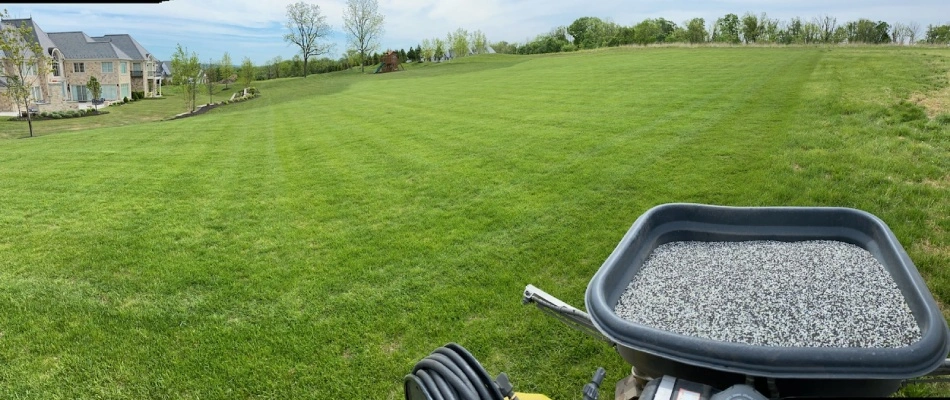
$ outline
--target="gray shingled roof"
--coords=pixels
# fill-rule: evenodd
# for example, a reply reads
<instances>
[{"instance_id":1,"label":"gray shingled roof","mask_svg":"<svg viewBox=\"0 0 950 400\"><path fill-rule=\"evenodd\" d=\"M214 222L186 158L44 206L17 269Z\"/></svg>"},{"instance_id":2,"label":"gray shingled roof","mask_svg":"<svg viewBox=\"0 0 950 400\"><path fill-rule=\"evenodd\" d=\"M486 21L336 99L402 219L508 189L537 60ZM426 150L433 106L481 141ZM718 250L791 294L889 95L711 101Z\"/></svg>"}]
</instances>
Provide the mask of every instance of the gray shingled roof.
<instances>
[{"instance_id":1,"label":"gray shingled roof","mask_svg":"<svg viewBox=\"0 0 950 400\"><path fill-rule=\"evenodd\" d=\"M29 25L33 31L32 41L39 43L45 52L45 56L49 56L52 48L57 47L53 41L49 37L30 17L25 19L6 19L2 20L2 23L11 25L18 28L25 24Z\"/></svg>"},{"instance_id":2,"label":"gray shingled roof","mask_svg":"<svg viewBox=\"0 0 950 400\"><path fill-rule=\"evenodd\" d=\"M58 33L48 33L49 37L66 59L114 59L133 60L130 56L121 50L112 43L106 42L99 42L94 40L83 32L60 32Z\"/></svg>"},{"instance_id":3,"label":"gray shingled roof","mask_svg":"<svg viewBox=\"0 0 950 400\"><path fill-rule=\"evenodd\" d=\"M144 47L128 34L112 34L99 37L94 37L91 39L101 42L110 42L134 60L146 60L149 53Z\"/></svg>"}]
</instances>

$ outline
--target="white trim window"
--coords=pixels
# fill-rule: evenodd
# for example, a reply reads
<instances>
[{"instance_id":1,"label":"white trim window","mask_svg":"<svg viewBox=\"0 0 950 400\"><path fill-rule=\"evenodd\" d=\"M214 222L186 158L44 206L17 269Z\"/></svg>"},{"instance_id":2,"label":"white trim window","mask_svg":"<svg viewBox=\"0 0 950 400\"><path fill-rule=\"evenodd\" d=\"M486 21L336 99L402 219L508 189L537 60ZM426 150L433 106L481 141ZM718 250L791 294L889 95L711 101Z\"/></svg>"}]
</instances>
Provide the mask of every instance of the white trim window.
<instances>
[{"instance_id":1,"label":"white trim window","mask_svg":"<svg viewBox=\"0 0 950 400\"><path fill-rule=\"evenodd\" d=\"M53 62L52 65L52 76L56 77L60 77L61 75L60 70L60 66L58 62Z\"/></svg>"},{"instance_id":2,"label":"white trim window","mask_svg":"<svg viewBox=\"0 0 950 400\"><path fill-rule=\"evenodd\" d=\"M102 89L102 97L106 100L113 101L118 100L118 85L103 85L101 89Z\"/></svg>"},{"instance_id":3,"label":"white trim window","mask_svg":"<svg viewBox=\"0 0 950 400\"><path fill-rule=\"evenodd\" d=\"M102 73L113 73L114 71L113 66L113 62L102 62L101 65Z\"/></svg>"},{"instance_id":4,"label":"white trim window","mask_svg":"<svg viewBox=\"0 0 950 400\"><path fill-rule=\"evenodd\" d=\"M85 72L84 63L82 62L75 62L77 63L73 63L74 71L76 73L80 73Z\"/></svg>"},{"instance_id":5,"label":"white trim window","mask_svg":"<svg viewBox=\"0 0 950 400\"><path fill-rule=\"evenodd\" d=\"M33 86L31 89L31 98L37 103L43 103L43 99L42 92L41 88L38 86Z\"/></svg>"},{"instance_id":6,"label":"white trim window","mask_svg":"<svg viewBox=\"0 0 950 400\"><path fill-rule=\"evenodd\" d=\"M130 85L128 84L121 84L120 91L120 96L124 98L124 97L128 97L131 98Z\"/></svg>"},{"instance_id":7,"label":"white trim window","mask_svg":"<svg viewBox=\"0 0 950 400\"><path fill-rule=\"evenodd\" d=\"M25 63L23 67L25 71L25 75L37 75L37 72L35 63Z\"/></svg>"},{"instance_id":8,"label":"white trim window","mask_svg":"<svg viewBox=\"0 0 950 400\"><path fill-rule=\"evenodd\" d=\"M73 101L84 102L89 101L91 97L91 94L86 86L87 85L71 85L71 92Z\"/></svg>"},{"instance_id":9,"label":"white trim window","mask_svg":"<svg viewBox=\"0 0 950 400\"><path fill-rule=\"evenodd\" d=\"M128 73L127 66L127 62L123 61L121 61L120 64L120 73L124 74Z\"/></svg>"}]
</instances>

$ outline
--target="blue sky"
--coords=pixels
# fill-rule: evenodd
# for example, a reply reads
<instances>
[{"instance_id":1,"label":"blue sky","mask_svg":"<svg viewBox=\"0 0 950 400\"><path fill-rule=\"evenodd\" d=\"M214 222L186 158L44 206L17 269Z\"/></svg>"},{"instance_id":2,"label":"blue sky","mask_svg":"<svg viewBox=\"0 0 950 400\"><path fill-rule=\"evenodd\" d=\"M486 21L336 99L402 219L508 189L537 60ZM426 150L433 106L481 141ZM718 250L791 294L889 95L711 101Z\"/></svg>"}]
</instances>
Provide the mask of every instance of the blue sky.
<instances>
[{"instance_id":1,"label":"blue sky","mask_svg":"<svg viewBox=\"0 0 950 400\"><path fill-rule=\"evenodd\" d=\"M755 0L477 0L379 0L380 9L386 19L382 48L406 48L417 45L424 38L442 37L460 27L470 31L481 30L493 41L523 42L560 25L568 25L579 16L594 16L629 26L646 18L663 17L678 23L694 17L705 18L708 24L727 13L767 13L769 17L787 19L798 16L808 20L821 14L836 17L839 23L862 18L904 23L917 22L923 31L928 24L950 24L950 0ZM169 59L177 43L196 53L202 61L219 60L226 50L237 65L246 55L258 66L277 56L288 60L298 51L281 39L285 32L286 8L293 0L173 0L155 4L10 4L5 6L13 18L32 17L47 32L82 31L92 36L127 32L160 59ZM345 37L342 32L342 11L345 0L307 1L318 5L335 31L329 39L336 44L332 57L338 58L346 48Z\"/></svg>"}]
</instances>

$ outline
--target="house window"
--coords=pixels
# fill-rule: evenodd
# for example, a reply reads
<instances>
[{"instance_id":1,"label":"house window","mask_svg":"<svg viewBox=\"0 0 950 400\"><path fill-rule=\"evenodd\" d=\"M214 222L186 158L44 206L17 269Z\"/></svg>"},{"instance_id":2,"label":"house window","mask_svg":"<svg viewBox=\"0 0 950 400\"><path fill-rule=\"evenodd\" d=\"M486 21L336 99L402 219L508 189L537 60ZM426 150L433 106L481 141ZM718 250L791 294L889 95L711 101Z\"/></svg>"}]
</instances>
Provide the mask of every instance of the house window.
<instances>
[{"instance_id":1,"label":"house window","mask_svg":"<svg viewBox=\"0 0 950 400\"><path fill-rule=\"evenodd\" d=\"M121 84L120 94L123 98L126 97L131 97L129 84Z\"/></svg>"},{"instance_id":2,"label":"house window","mask_svg":"<svg viewBox=\"0 0 950 400\"><path fill-rule=\"evenodd\" d=\"M141 63L132 63L132 71L142 71Z\"/></svg>"},{"instance_id":3,"label":"house window","mask_svg":"<svg viewBox=\"0 0 950 400\"><path fill-rule=\"evenodd\" d=\"M101 95L104 99L112 101L118 100L118 85L105 85L101 87L102 92Z\"/></svg>"},{"instance_id":4,"label":"house window","mask_svg":"<svg viewBox=\"0 0 950 400\"><path fill-rule=\"evenodd\" d=\"M52 65L52 70L53 76L58 77L60 76L60 67L58 62L53 62Z\"/></svg>"},{"instance_id":5,"label":"house window","mask_svg":"<svg viewBox=\"0 0 950 400\"><path fill-rule=\"evenodd\" d=\"M91 96L88 89L85 85L72 85L71 91L72 93L72 100L75 101L84 102L89 101Z\"/></svg>"},{"instance_id":6,"label":"house window","mask_svg":"<svg viewBox=\"0 0 950 400\"><path fill-rule=\"evenodd\" d=\"M120 73L124 74L127 73L127 62L120 62Z\"/></svg>"},{"instance_id":7,"label":"house window","mask_svg":"<svg viewBox=\"0 0 950 400\"><path fill-rule=\"evenodd\" d=\"M73 63L74 68L74 72L81 73L81 72L85 72L84 63L80 63L82 62L78 63Z\"/></svg>"},{"instance_id":8,"label":"house window","mask_svg":"<svg viewBox=\"0 0 950 400\"><path fill-rule=\"evenodd\" d=\"M36 86L35 86L31 88L31 96L33 100L37 103L41 103L43 102L42 91L40 87Z\"/></svg>"},{"instance_id":9,"label":"house window","mask_svg":"<svg viewBox=\"0 0 950 400\"><path fill-rule=\"evenodd\" d=\"M102 62L102 72L105 73L113 73L113 63L111 62Z\"/></svg>"},{"instance_id":10,"label":"house window","mask_svg":"<svg viewBox=\"0 0 950 400\"><path fill-rule=\"evenodd\" d=\"M25 75L36 75L36 68L35 64L31 63L27 63L25 64L24 65Z\"/></svg>"}]
</instances>

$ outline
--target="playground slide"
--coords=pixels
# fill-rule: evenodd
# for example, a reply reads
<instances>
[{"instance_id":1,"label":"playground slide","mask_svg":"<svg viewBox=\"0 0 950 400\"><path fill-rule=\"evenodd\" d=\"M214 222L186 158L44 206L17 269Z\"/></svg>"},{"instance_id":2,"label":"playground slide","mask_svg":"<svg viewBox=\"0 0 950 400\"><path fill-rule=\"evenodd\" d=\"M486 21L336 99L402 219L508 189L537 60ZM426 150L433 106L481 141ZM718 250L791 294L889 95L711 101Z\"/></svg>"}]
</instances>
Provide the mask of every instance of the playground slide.
<instances>
[{"instance_id":1,"label":"playground slide","mask_svg":"<svg viewBox=\"0 0 950 400\"><path fill-rule=\"evenodd\" d=\"M374 74L376 73L380 73L381 69L384 67L385 63L380 63L376 70L375 70Z\"/></svg>"}]
</instances>

